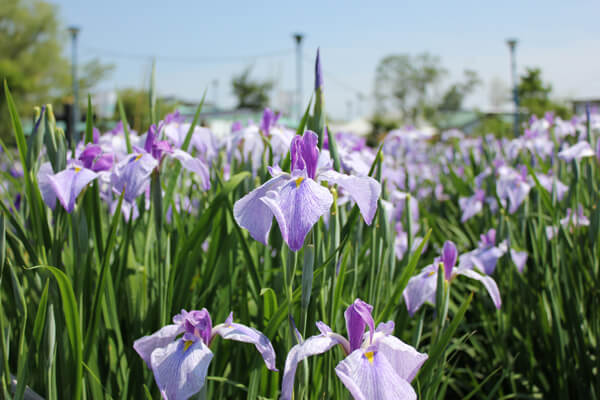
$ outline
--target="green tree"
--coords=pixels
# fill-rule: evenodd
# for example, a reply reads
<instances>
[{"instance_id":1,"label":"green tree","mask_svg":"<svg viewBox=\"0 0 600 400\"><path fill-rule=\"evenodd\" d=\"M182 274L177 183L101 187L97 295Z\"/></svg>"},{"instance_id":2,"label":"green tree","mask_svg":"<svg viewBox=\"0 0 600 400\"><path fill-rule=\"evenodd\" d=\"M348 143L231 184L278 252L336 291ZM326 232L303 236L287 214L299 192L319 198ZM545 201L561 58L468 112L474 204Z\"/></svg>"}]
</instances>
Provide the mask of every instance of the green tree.
<instances>
[{"instance_id":1,"label":"green tree","mask_svg":"<svg viewBox=\"0 0 600 400\"><path fill-rule=\"evenodd\" d=\"M1 0L0 5L0 80L6 80L18 106L20 114L25 120L33 117L33 106L45 103L53 103L68 96L71 91L70 61L63 55L63 46L68 40L66 33L58 18L56 6L42 0ZM110 72L112 66L102 64L97 60L93 60L82 66L80 73L80 88L83 99L85 94ZM12 135L9 128L5 95L3 90L0 94L0 137L11 139Z\"/></svg>"},{"instance_id":2,"label":"green tree","mask_svg":"<svg viewBox=\"0 0 600 400\"><path fill-rule=\"evenodd\" d=\"M472 93L475 88L481 84L481 81L476 71L466 69L464 72L464 81L455 83L450 86L443 96L441 101L437 108L441 111L456 111L461 110L465 97Z\"/></svg>"},{"instance_id":3,"label":"green tree","mask_svg":"<svg viewBox=\"0 0 600 400\"><path fill-rule=\"evenodd\" d=\"M529 114L534 114L538 116L543 116L547 111L552 111L563 118L569 118L571 114L569 108L562 104L552 100L550 96L552 92L552 85L543 81L542 76L541 68L527 68L526 73L520 77L520 81L518 85L517 90L521 106L527 110Z\"/></svg>"},{"instance_id":4,"label":"green tree","mask_svg":"<svg viewBox=\"0 0 600 400\"><path fill-rule=\"evenodd\" d=\"M399 110L405 122L416 123L419 118L426 117L427 109L433 104L432 91L448 72L442 65L439 57L428 53L423 53L415 56L404 54L390 55L381 60L376 70L375 87L375 94L378 112L384 113L390 110Z\"/></svg>"},{"instance_id":5,"label":"green tree","mask_svg":"<svg viewBox=\"0 0 600 400\"><path fill-rule=\"evenodd\" d=\"M250 75L251 71L251 67L247 67L241 74L233 77L232 82L232 86L234 94L237 98L237 108L247 108L253 110L261 110L268 106L269 100L268 92L273 88L273 82L268 80L262 81L251 79Z\"/></svg>"}]
</instances>

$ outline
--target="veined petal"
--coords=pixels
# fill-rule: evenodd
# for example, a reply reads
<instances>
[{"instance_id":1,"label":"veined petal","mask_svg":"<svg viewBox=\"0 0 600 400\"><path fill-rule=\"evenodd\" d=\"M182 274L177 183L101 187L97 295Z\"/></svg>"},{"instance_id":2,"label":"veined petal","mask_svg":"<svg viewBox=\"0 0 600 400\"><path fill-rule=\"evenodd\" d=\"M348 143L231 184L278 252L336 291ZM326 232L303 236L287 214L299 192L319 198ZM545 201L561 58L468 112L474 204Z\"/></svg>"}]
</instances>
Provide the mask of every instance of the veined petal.
<instances>
[{"instance_id":1,"label":"veined petal","mask_svg":"<svg viewBox=\"0 0 600 400\"><path fill-rule=\"evenodd\" d=\"M424 268L422 272L417 275L410 278L405 289L404 290L403 295L408 311L411 316L426 302L435 303L435 296L437 285L437 269L433 264Z\"/></svg>"},{"instance_id":2,"label":"veined petal","mask_svg":"<svg viewBox=\"0 0 600 400\"><path fill-rule=\"evenodd\" d=\"M266 245L273 218L272 212L266 204L261 201L268 191L276 191L292 179L286 174L284 175L279 175L269 180L259 187L250 192L236 202L233 211L235 220L242 228L247 229L251 236L256 240Z\"/></svg>"},{"instance_id":3,"label":"veined petal","mask_svg":"<svg viewBox=\"0 0 600 400\"><path fill-rule=\"evenodd\" d=\"M202 186L204 190L210 190L210 177L208 168L206 164L201 160L180 149L174 149L169 156L173 157L181 162L182 167L192 172L194 172L200 176L202 182Z\"/></svg>"},{"instance_id":4,"label":"veined petal","mask_svg":"<svg viewBox=\"0 0 600 400\"><path fill-rule=\"evenodd\" d=\"M130 155L115 166L111 175L111 180L114 190L120 194L125 190L124 199L131 203L140 195L145 191L150 181L150 175L152 171L159 163L149 154L145 153L141 153L136 155Z\"/></svg>"},{"instance_id":5,"label":"veined petal","mask_svg":"<svg viewBox=\"0 0 600 400\"><path fill-rule=\"evenodd\" d=\"M319 219L324 214L328 212L333 202L333 198L330 191L309 178L298 177L298 178L287 182L279 191L269 190L266 196L261 198L262 202L269 208L275 217L281 230L282 236L292 251L297 251L302 247L306 236L312 227Z\"/></svg>"},{"instance_id":6,"label":"veined petal","mask_svg":"<svg viewBox=\"0 0 600 400\"><path fill-rule=\"evenodd\" d=\"M370 226L377 210L377 206L381 191L381 184L374 179L368 176L353 176L342 174L334 170L330 170L319 174L317 178L320 181L326 181L332 184L336 184L342 188L348 195L351 198L355 201L359 208L365 222Z\"/></svg>"},{"instance_id":7,"label":"veined petal","mask_svg":"<svg viewBox=\"0 0 600 400\"><path fill-rule=\"evenodd\" d=\"M155 380L164 399L171 400L185 400L197 393L204 386L208 368L213 356L213 354L205 344L200 340L194 342L190 345L183 340L178 340L169 344L165 347L158 348L153 351L151 355L151 366L154 374Z\"/></svg>"},{"instance_id":8,"label":"veined petal","mask_svg":"<svg viewBox=\"0 0 600 400\"><path fill-rule=\"evenodd\" d=\"M386 358L400 377L409 382L412 381L423 364L427 360L428 356L427 354L418 352L415 348L409 345L392 335L385 335L376 340L380 353L385 355Z\"/></svg>"},{"instance_id":9,"label":"veined petal","mask_svg":"<svg viewBox=\"0 0 600 400\"><path fill-rule=\"evenodd\" d=\"M323 334L310 337L303 342L292 347L288 354L286 359L282 385L282 391L280 400L291 400L293 392L294 378L298 363L310 356L321 354L326 352L340 342L333 336Z\"/></svg>"},{"instance_id":10,"label":"veined petal","mask_svg":"<svg viewBox=\"0 0 600 400\"><path fill-rule=\"evenodd\" d=\"M98 175L92 171L85 168L77 167L73 168L68 168L54 175L49 175L48 178L57 198L68 213L72 212L75 206L75 202L78 196L88 183L95 179Z\"/></svg>"},{"instance_id":11,"label":"veined petal","mask_svg":"<svg viewBox=\"0 0 600 400\"><path fill-rule=\"evenodd\" d=\"M133 346L136 351L149 367L151 367L150 361L152 352L157 348L166 347L169 343L173 342L177 335L183 332L183 329L181 325L171 324L173 325L167 325L157 331L151 335L145 336L135 341L134 342Z\"/></svg>"},{"instance_id":12,"label":"veined petal","mask_svg":"<svg viewBox=\"0 0 600 400\"><path fill-rule=\"evenodd\" d=\"M499 309L501 306L501 299L500 295L499 290L495 281L490 276L484 275L472 270L468 269L463 269L459 268L455 270L457 275L463 275L476 280L480 281L488 292L493 301L495 306Z\"/></svg>"},{"instance_id":13,"label":"veined petal","mask_svg":"<svg viewBox=\"0 0 600 400\"><path fill-rule=\"evenodd\" d=\"M240 324L231 322L232 317L231 314L229 319L223 324L218 325L213 328L213 335L217 334L225 339L254 344L256 348L263 358L268 369L273 371L277 371L275 364L275 353L272 345L268 338L261 332L253 328Z\"/></svg>"},{"instance_id":14,"label":"veined petal","mask_svg":"<svg viewBox=\"0 0 600 400\"><path fill-rule=\"evenodd\" d=\"M337 365L335 370L337 375L356 400L405 400L417 398L415 391L407 381L397 374L393 367L387 359L385 355L374 346L366 349L357 349Z\"/></svg>"}]
</instances>

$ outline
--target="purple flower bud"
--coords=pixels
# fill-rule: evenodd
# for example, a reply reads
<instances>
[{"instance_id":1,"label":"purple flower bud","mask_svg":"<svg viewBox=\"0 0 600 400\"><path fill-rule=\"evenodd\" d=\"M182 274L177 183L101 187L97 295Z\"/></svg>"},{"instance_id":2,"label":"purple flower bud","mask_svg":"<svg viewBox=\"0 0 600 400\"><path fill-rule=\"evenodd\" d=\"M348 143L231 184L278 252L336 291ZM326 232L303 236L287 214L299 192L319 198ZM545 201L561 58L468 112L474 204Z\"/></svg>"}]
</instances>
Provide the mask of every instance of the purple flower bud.
<instances>
[{"instance_id":1,"label":"purple flower bud","mask_svg":"<svg viewBox=\"0 0 600 400\"><path fill-rule=\"evenodd\" d=\"M320 51L321 50L317 49L317 53L315 65L315 90L322 90L323 84L322 70L321 66L320 57Z\"/></svg>"}]
</instances>

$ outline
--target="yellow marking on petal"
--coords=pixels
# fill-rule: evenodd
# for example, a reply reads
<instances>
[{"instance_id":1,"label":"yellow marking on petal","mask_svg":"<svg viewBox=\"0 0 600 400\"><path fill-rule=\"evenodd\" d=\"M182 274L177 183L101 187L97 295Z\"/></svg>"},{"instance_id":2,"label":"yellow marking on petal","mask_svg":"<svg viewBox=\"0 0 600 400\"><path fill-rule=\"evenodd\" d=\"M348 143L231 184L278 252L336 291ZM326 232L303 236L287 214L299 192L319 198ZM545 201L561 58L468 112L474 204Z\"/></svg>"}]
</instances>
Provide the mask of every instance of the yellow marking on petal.
<instances>
[{"instance_id":1,"label":"yellow marking on petal","mask_svg":"<svg viewBox=\"0 0 600 400\"><path fill-rule=\"evenodd\" d=\"M428 274L428 278L429 277L435 274L436 273L435 269L434 271L432 271Z\"/></svg>"},{"instance_id":2,"label":"yellow marking on petal","mask_svg":"<svg viewBox=\"0 0 600 400\"><path fill-rule=\"evenodd\" d=\"M184 346L184 352L188 350L188 349L193 343L193 341L185 341Z\"/></svg>"},{"instance_id":3,"label":"yellow marking on petal","mask_svg":"<svg viewBox=\"0 0 600 400\"><path fill-rule=\"evenodd\" d=\"M372 364L373 364L374 352L370 351L371 352L367 352L364 354L368 361Z\"/></svg>"},{"instance_id":4,"label":"yellow marking on petal","mask_svg":"<svg viewBox=\"0 0 600 400\"><path fill-rule=\"evenodd\" d=\"M135 161L138 161L142 156L142 154L138 154L135 158L134 162Z\"/></svg>"},{"instance_id":5,"label":"yellow marking on petal","mask_svg":"<svg viewBox=\"0 0 600 400\"><path fill-rule=\"evenodd\" d=\"M298 177L295 182L296 183L296 187L298 188L304 179L304 177Z\"/></svg>"},{"instance_id":6,"label":"yellow marking on petal","mask_svg":"<svg viewBox=\"0 0 600 400\"><path fill-rule=\"evenodd\" d=\"M74 169L76 173L81 171L82 169L82 168L78 166L77 165Z\"/></svg>"}]
</instances>

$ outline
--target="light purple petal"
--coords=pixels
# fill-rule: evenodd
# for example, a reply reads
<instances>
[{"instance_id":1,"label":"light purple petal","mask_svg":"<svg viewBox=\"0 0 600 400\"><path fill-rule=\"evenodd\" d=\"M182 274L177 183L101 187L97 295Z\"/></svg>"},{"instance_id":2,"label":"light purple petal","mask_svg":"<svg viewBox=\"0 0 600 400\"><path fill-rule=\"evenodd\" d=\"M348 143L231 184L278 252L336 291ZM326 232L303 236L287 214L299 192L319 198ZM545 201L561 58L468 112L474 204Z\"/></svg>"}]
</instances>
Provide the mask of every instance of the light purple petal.
<instances>
[{"instance_id":1,"label":"light purple petal","mask_svg":"<svg viewBox=\"0 0 600 400\"><path fill-rule=\"evenodd\" d=\"M395 372L394 368L382 353L372 348L365 349L357 349L336 366L336 373L340 379L356 400L416 400L417 396L412 386Z\"/></svg>"},{"instance_id":2,"label":"light purple petal","mask_svg":"<svg viewBox=\"0 0 600 400\"><path fill-rule=\"evenodd\" d=\"M386 335L377 339L376 339L379 350L391 364L397 374L406 381L411 382L414 378L421 367L428 357L428 355L423 353L418 352L415 348L405 343L399 339L391 335Z\"/></svg>"},{"instance_id":3,"label":"light purple petal","mask_svg":"<svg viewBox=\"0 0 600 400\"><path fill-rule=\"evenodd\" d=\"M330 191L309 178L299 177L291 181L288 181L279 191L269 190L266 196L261 198L262 202L269 208L275 217L281 230L282 236L292 251L296 251L302 248L306 235L323 214L329 212L333 199Z\"/></svg>"},{"instance_id":4,"label":"light purple petal","mask_svg":"<svg viewBox=\"0 0 600 400\"><path fill-rule=\"evenodd\" d=\"M590 145L587 141L581 141L570 147L568 146L558 153L558 157L563 160L567 162L574 160L579 160L582 158L587 157L594 156L594 152Z\"/></svg>"},{"instance_id":5,"label":"light purple petal","mask_svg":"<svg viewBox=\"0 0 600 400\"><path fill-rule=\"evenodd\" d=\"M125 191L124 199L131 203L140 195L144 193L150 182L150 175L153 169L157 167L159 163L149 154L145 153L141 153L136 155L130 155L116 165L111 175L111 181L113 185L113 189L120 195L124 189Z\"/></svg>"},{"instance_id":6,"label":"light purple petal","mask_svg":"<svg viewBox=\"0 0 600 400\"><path fill-rule=\"evenodd\" d=\"M480 212L483 208L483 202L475 195L470 197L466 197L459 198L459 205L463 214L461 220L462 223L466 222L469 219Z\"/></svg>"},{"instance_id":7,"label":"light purple petal","mask_svg":"<svg viewBox=\"0 0 600 400\"><path fill-rule=\"evenodd\" d=\"M321 354L329 350L340 342L333 336L327 335L317 335L308 338L303 343L293 346L287 355L283 377L282 386L281 400L291 400L293 393L294 378L298 363L310 356Z\"/></svg>"},{"instance_id":8,"label":"light purple petal","mask_svg":"<svg viewBox=\"0 0 600 400\"><path fill-rule=\"evenodd\" d=\"M213 335L217 334L225 339L254 344L256 348L263 358L268 369L273 371L277 371L275 364L275 353L272 345L268 338L261 332L253 328L240 324L226 321L226 323L218 325L213 329Z\"/></svg>"},{"instance_id":9,"label":"light purple petal","mask_svg":"<svg viewBox=\"0 0 600 400\"><path fill-rule=\"evenodd\" d=\"M200 340L193 343L187 348L187 344L182 340L178 340L169 344L165 347L158 348L153 351L151 355L151 364L155 379L163 398L170 400L185 400L192 396L201 390L205 383L208 368L213 356L213 354L205 344Z\"/></svg>"},{"instance_id":10,"label":"light purple petal","mask_svg":"<svg viewBox=\"0 0 600 400\"><path fill-rule=\"evenodd\" d=\"M511 254L511 258L513 262L517 268L520 274L523 270L526 264L526 263L528 256L527 252L523 251L516 251L511 249L510 254Z\"/></svg>"},{"instance_id":11,"label":"light purple petal","mask_svg":"<svg viewBox=\"0 0 600 400\"><path fill-rule=\"evenodd\" d=\"M46 205L52 209L54 209L56 205L56 195L54 190L50 182L49 177L53 172L52 165L48 162L44 162L40 167L37 177L38 184L41 195L43 200Z\"/></svg>"},{"instance_id":12,"label":"light purple petal","mask_svg":"<svg viewBox=\"0 0 600 400\"><path fill-rule=\"evenodd\" d=\"M203 161L197 158L192 156L188 153L182 150L174 149L170 155L181 162L182 167L190 171L195 172L201 179L202 183L202 187L205 191L210 189L210 177L208 167Z\"/></svg>"},{"instance_id":13,"label":"light purple petal","mask_svg":"<svg viewBox=\"0 0 600 400\"><path fill-rule=\"evenodd\" d=\"M342 188L357 204L365 222L370 226L377 210L378 200L381 193L381 184L372 178L367 176L351 176L339 173L333 169L319 174L317 178L320 181L326 181L332 184L336 184Z\"/></svg>"},{"instance_id":14,"label":"light purple petal","mask_svg":"<svg viewBox=\"0 0 600 400\"><path fill-rule=\"evenodd\" d=\"M411 316L426 302L435 303L435 296L437 285L437 268L433 264L424 268L422 272L419 274L410 278L405 289L404 290L403 295L408 311Z\"/></svg>"},{"instance_id":15,"label":"light purple petal","mask_svg":"<svg viewBox=\"0 0 600 400\"><path fill-rule=\"evenodd\" d=\"M489 275L493 274L497 264L497 262L506 252L495 246L492 247L481 249L475 252L474 256L471 259L474 265L486 274Z\"/></svg>"},{"instance_id":16,"label":"light purple petal","mask_svg":"<svg viewBox=\"0 0 600 400\"><path fill-rule=\"evenodd\" d=\"M501 306L501 299L500 295L499 290L495 281L490 277L486 275L483 275L475 271L468 269L457 269L456 272L457 275L463 275L481 282L485 288L488 292L493 301L495 306L499 309Z\"/></svg>"},{"instance_id":17,"label":"light purple petal","mask_svg":"<svg viewBox=\"0 0 600 400\"><path fill-rule=\"evenodd\" d=\"M134 342L133 346L136 351L149 367L151 367L150 361L152 352L157 348L165 347L170 343L174 341L177 335L183 332L181 325L172 324L163 327L151 335L145 336L135 341Z\"/></svg>"},{"instance_id":18,"label":"light purple petal","mask_svg":"<svg viewBox=\"0 0 600 400\"><path fill-rule=\"evenodd\" d=\"M371 338L375 329L374 325L374 321L371 313L373 308L372 305L368 304L360 299L356 299L346 310L344 314L350 345L350 352L360 347L362 343L365 327L368 326Z\"/></svg>"},{"instance_id":19,"label":"light purple petal","mask_svg":"<svg viewBox=\"0 0 600 400\"><path fill-rule=\"evenodd\" d=\"M273 215L269 207L260 199L265 196L268 191L276 191L292 179L286 174L284 175L279 175L271 179L259 187L250 192L236 202L233 211L236 222L243 228L248 230L252 238L267 246L268 235L271 227Z\"/></svg>"},{"instance_id":20,"label":"light purple petal","mask_svg":"<svg viewBox=\"0 0 600 400\"><path fill-rule=\"evenodd\" d=\"M76 200L78 196L88 183L97 178L98 175L92 171L85 168L77 167L73 168L68 168L54 175L49 175L48 179L58 199L67 212L70 213L74 210Z\"/></svg>"}]
</instances>

